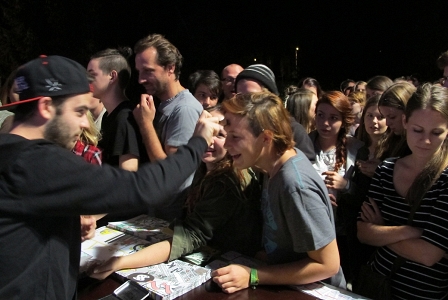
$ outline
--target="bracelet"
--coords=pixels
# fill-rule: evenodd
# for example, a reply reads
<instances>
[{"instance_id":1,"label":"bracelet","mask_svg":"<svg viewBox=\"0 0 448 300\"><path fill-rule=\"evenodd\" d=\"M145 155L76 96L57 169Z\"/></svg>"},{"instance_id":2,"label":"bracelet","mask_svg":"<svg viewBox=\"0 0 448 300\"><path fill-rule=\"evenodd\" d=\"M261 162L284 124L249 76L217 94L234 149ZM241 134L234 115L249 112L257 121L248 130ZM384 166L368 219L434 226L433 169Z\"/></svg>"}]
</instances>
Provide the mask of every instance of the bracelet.
<instances>
[{"instance_id":1,"label":"bracelet","mask_svg":"<svg viewBox=\"0 0 448 300\"><path fill-rule=\"evenodd\" d=\"M257 288L256 287L259 283L259 281L257 269L251 268L250 273L250 279L249 286L253 289Z\"/></svg>"}]
</instances>

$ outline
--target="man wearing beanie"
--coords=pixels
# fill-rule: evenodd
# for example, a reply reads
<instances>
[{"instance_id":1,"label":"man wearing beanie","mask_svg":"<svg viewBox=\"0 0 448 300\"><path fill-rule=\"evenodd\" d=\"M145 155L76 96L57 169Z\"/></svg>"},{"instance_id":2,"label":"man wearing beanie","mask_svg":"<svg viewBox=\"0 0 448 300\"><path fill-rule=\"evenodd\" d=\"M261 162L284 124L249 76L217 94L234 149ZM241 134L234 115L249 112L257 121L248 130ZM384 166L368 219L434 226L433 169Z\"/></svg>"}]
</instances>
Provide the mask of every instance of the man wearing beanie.
<instances>
[{"instance_id":1,"label":"man wearing beanie","mask_svg":"<svg viewBox=\"0 0 448 300\"><path fill-rule=\"evenodd\" d=\"M247 93L260 92L265 89L278 96L279 94L275 80L275 76L271 69L265 65L261 64L255 64L248 67L239 73L235 81L236 91L239 93ZM311 140L302 125L298 123L291 115L290 119L294 137L295 147L301 150L310 161L314 163L315 157L314 147Z\"/></svg>"},{"instance_id":2,"label":"man wearing beanie","mask_svg":"<svg viewBox=\"0 0 448 300\"><path fill-rule=\"evenodd\" d=\"M241 90L243 86L249 87L249 89L255 89L251 91L246 90L246 92L251 92L260 91L259 87L265 88L274 94L279 95L276 84L275 80L275 76L271 69L266 66L262 64L255 64L251 65L239 73L235 81L236 89L238 93Z\"/></svg>"},{"instance_id":3,"label":"man wearing beanie","mask_svg":"<svg viewBox=\"0 0 448 300\"><path fill-rule=\"evenodd\" d=\"M139 208L159 206L168 201L176 189L198 166L205 151L212 141L212 135L218 133L220 126L202 117L198 122L197 129L187 145L179 147L178 151L164 161L144 165L136 172L121 170L106 165L102 167L85 162L83 158L72 154L71 149L84 128L88 128L89 124L86 114L89 108L92 96L85 68L70 59L59 56L42 56L20 67L15 77L19 101L0 107L4 109L15 108L14 126L8 134L0 134L0 243L0 299L76 299L76 285L79 268L81 233L79 216L121 211L131 207Z\"/></svg>"}]
</instances>

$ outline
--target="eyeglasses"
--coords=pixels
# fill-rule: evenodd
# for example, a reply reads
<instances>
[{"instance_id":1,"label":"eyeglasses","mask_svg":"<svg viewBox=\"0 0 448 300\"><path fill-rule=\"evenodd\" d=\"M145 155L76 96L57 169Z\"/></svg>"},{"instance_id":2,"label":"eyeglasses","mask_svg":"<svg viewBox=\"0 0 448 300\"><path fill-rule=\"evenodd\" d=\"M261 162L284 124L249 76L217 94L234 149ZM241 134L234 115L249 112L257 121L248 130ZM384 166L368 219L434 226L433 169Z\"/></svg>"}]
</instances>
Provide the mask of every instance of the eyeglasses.
<instances>
[{"instance_id":1,"label":"eyeglasses","mask_svg":"<svg viewBox=\"0 0 448 300\"><path fill-rule=\"evenodd\" d=\"M226 84L233 84L235 83L235 79L237 78L229 77L225 77L227 78L222 78L221 81L222 81Z\"/></svg>"}]
</instances>

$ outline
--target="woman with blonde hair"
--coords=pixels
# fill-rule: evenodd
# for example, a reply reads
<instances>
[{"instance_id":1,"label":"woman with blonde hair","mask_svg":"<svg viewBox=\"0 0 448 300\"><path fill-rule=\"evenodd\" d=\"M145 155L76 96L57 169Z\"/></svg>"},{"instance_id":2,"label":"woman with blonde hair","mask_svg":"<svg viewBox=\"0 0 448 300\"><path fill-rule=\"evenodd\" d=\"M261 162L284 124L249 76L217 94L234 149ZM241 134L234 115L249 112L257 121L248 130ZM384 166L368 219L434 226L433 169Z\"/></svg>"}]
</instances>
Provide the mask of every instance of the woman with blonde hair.
<instances>
[{"instance_id":1,"label":"woman with blonde hair","mask_svg":"<svg viewBox=\"0 0 448 300\"><path fill-rule=\"evenodd\" d=\"M102 164L102 152L97 146L100 139L101 135L95 124L91 113L88 110L87 114L87 118L89 122L89 128L83 128L81 134L79 138L76 142L72 150L75 154L83 157L88 163L100 165Z\"/></svg>"},{"instance_id":2,"label":"woman with blonde hair","mask_svg":"<svg viewBox=\"0 0 448 300\"><path fill-rule=\"evenodd\" d=\"M360 123L364 108L366 100L366 96L364 92L358 91L354 91L354 92L349 93L348 98L352 107L352 113L354 116L354 121L352 125L350 127L349 134L352 136L356 136L356 131Z\"/></svg>"},{"instance_id":3,"label":"woman with blonde hair","mask_svg":"<svg viewBox=\"0 0 448 300\"><path fill-rule=\"evenodd\" d=\"M442 87L425 84L416 90L407 103L403 119L407 140L411 153L405 157L387 159L379 166L372 180L368 194L369 199L364 202L358 222L358 237L361 242L378 247L372 261L368 262L371 270L384 276L391 276L391 291L393 299L445 299L448 294L448 261L444 255L448 250L448 118L448 90Z\"/></svg>"},{"instance_id":4,"label":"woman with blonde hair","mask_svg":"<svg viewBox=\"0 0 448 300\"><path fill-rule=\"evenodd\" d=\"M316 104L318 99L316 94L309 90L301 88L302 89L298 89L294 94L290 95L286 104L286 108L291 115L299 123L303 126L307 133L309 133L315 129L315 114Z\"/></svg>"},{"instance_id":5,"label":"woman with blonde hair","mask_svg":"<svg viewBox=\"0 0 448 300\"><path fill-rule=\"evenodd\" d=\"M416 90L415 86L413 84L406 82L399 82L389 87L381 96L378 105L380 113L386 118L386 123L390 130L388 138L381 150L380 156L390 157L395 156L403 156L409 154L409 149L405 141L404 133L404 129L402 121L408 100Z\"/></svg>"}]
</instances>

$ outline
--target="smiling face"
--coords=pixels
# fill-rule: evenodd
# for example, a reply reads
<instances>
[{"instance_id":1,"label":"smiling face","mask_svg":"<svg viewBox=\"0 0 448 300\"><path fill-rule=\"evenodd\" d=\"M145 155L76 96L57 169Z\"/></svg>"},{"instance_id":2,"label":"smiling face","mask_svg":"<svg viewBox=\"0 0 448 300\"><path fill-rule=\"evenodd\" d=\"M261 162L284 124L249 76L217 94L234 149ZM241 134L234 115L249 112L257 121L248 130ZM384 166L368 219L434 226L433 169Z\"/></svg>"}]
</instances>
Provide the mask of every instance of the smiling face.
<instances>
[{"instance_id":1,"label":"smiling face","mask_svg":"<svg viewBox=\"0 0 448 300\"><path fill-rule=\"evenodd\" d=\"M396 108L394 107L384 106L380 106L379 109L380 113L386 118L386 124L391 130L395 135L400 135L403 133L402 116L404 115L404 111Z\"/></svg>"},{"instance_id":2,"label":"smiling face","mask_svg":"<svg viewBox=\"0 0 448 300\"><path fill-rule=\"evenodd\" d=\"M170 66L166 67L159 65L157 59L157 51L154 47L150 47L140 53L136 54L135 63L135 67L139 74L138 82L143 85L149 95L153 95L157 96L161 101L166 100L165 98L169 84L169 77L173 75L174 70L174 66Z\"/></svg>"},{"instance_id":3,"label":"smiling face","mask_svg":"<svg viewBox=\"0 0 448 300\"><path fill-rule=\"evenodd\" d=\"M207 150L202 157L202 161L207 164L207 169L212 169L214 164L218 162L224 158L228 151L224 148L224 144L226 140L226 132L220 132L218 136L213 136L213 143L209 146ZM221 111L215 110L210 113L213 117L217 117L220 119L225 118Z\"/></svg>"},{"instance_id":4,"label":"smiling face","mask_svg":"<svg viewBox=\"0 0 448 300\"><path fill-rule=\"evenodd\" d=\"M441 147L448 134L448 123L441 113L430 109L419 109L412 113L407 122L403 115L403 125L406 131L406 137L408 145L415 157L425 160L429 160Z\"/></svg>"},{"instance_id":5,"label":"smiling face","mask_svg":"<svg viewBox=\"0 0 448 300\"><path fill-rule=\"evenodd\" d=\"M197 87L194 94L194 97L200 102L204 109L211 107L216 106L218 102L218 97L217 95L213 95L210 90L206 85L201 83Z\"/></svg>"},{"instance_id":6,"label":"smiling face","mask_svg":"<svg viewBox=\"0 0 448 300\"><path fill-rule=\"evenodd\" d=\"M320 137L323 138L332 138L336 137L341 129L342 125L342 116L340 112L335 108L329 104L325 103L321 103L317 108L315 120L316 120L316 127Z\"/></svg>"},{"instance_id":7,"label":"smiling face","mask_svg":"<svg viewBox=\"0 0 448 300\"><path fill-rule=\"evenodd\" d=\"M378 109L378 106L374 105L373 105L368 108L367 109L364 118L364 124L366 131L370 136L375 135L380 135L384 133L387 129L386 120L381 114Z\"/></svg>"},{"instance_id":8,"label":"smiling face","mask_svg":"<svg viewBox=\"0 0 448 300\"><path fill-rule=\"evenodd\" d=\"M234 167L241 169L257 166L259 160L262 153L263 145L263 135L261 134L257 137L255 137L249 125L247 118L231 113L225 113L225 119L226 123L225 128L227 135L226 141L224 146L232 157Z\"/></svg>"}]
</instances>

